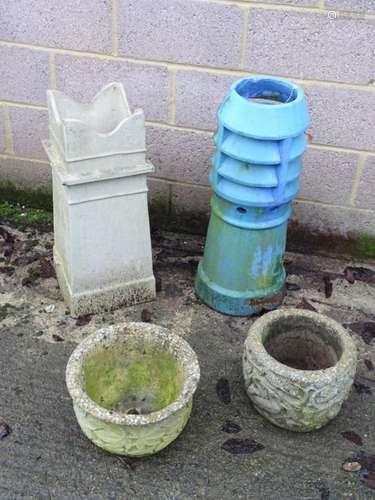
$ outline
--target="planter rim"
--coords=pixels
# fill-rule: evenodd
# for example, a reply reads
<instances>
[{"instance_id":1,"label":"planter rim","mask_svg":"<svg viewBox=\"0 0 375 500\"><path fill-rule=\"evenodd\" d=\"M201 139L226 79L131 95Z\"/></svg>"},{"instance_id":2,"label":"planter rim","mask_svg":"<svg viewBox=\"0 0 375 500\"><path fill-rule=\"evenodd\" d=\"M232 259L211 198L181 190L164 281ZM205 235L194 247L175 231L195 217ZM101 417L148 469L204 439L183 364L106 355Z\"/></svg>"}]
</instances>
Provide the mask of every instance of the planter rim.
<instances>
[{"instance_id":1,"label":"planter rim","mask_svg":"<svg viewBox=\"0 0 375 500\"><path fill-rule=\"evenodd\" d=\"M196 354L187 341L163 327L143 322L128 322L102 328L85 338L75 349L69 359L66 370L66 382L68 391L74 403L86 412L102 421L119 425L140 426L153 424L164 420L187 405L195 392L200 378L200 369ZM115 343L116 339L121 339L122 335L126 337L148 337L165 342L169 350L172 354L173 350L178 353L177 359L184 359L184 372L183 385L178 397L172 403L161 409L144 415L121 414L113 410L105 409L91 399L82 386L82 368L86 355L96 348L101 341L107 342L108 345Z\"/></svg>"},{"instance_id":2,"label":"planter rim","mask_svg":"<svg viewBox=\"0 0 375 500\"><path fill-rule=\"evenodd\" d=\"M325 315L316 312L293 308L271 311L262 316L253 323L250 328L245 343L246 346L250 345L252 350L257 352L257 356L264 362L272 361L272 363L277 364L278 375L290 376L301 381L305 381L310 384L314 379L319 380L323 374L326 375L342 370L346 370L352 359L357 357L357 351L354 342L347 331L341 324ZM339 342L342 348L342 352L341 356L335 364L328 368L316 370L304 370L293 368L280 362L268 353L261 338L261 333L265 328L281 319L296 318L296 317L305 318L311 320L317 324L337 332Z\"/></svg>"}]
</instances>

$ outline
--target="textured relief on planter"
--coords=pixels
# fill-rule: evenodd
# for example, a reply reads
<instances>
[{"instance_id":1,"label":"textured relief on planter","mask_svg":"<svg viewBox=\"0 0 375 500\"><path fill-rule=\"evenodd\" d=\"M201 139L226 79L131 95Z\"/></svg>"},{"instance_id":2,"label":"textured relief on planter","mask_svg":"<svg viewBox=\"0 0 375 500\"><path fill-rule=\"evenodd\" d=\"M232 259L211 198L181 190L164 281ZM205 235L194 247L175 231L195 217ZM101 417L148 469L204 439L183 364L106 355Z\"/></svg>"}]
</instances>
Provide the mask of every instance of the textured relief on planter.
<instances>
[{"instance_id":1,"label":"textured relief on planter","mask_svg":"<svg viewBox=\"0 0 375 500\"><path fill-rule=\"evenodd\" d=\"M165 421L160 422L158 425L148 426L125 426L107 423L105 424L100 420L82 411L78 405L74 405L74 409L77 419L84 434L96 445L114 454L133 456L143 456L156 453L164 448L178 437L184 428L190 416L192 406L191 401L188 405Z\"/></svg>"},{"instance_id":2,"label":"textured relief on planter","mask_svg":"<svg viewBox=\"0 0 375 500\"><path fill-rule=\"evenodd\" d=\"M251 326L245 345L243 357L243 373L246 390L255 407L260 414L279 427L302 432L318 429L326 424L338 414L351 389L356 369L357 354L355 344L344 328L332 319L313 312L296 309L274 311L264 315Z\"/></svg>"},{"instance_id":3,"label":"textured relief on planter","mask_svg":"<svg viewBox=\"0 0 375 500\"><path fill-rule=\"evenodd\" d=\"M69 360L66 373L67 386L73 401L74 410L79 424L84 434L98 446L112 453L131 456L143 456L156 453L171 443L183 430L189 418L192 407L192 399L199 380L199 365L195 354L186 341L161 327L144 323L129 323L127 324L107 327L86 338L75 350Z\"/></svg>"}]
</instances>

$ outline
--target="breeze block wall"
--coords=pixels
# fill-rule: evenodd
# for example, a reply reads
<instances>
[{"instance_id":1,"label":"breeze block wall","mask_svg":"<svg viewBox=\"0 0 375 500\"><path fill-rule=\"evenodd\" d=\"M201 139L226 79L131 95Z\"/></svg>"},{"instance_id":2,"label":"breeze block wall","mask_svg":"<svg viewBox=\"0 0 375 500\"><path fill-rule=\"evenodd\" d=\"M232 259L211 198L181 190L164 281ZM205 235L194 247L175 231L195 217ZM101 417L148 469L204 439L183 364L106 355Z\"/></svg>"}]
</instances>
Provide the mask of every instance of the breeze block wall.
<instances>
[{"instance_id":1,"label":"breeze block wall","mask_svg":"<svg viewBox=\"0 0 375 500\"><path fill-rule=\"evenodd\" d=\"M46 88L59 89L79 99L90 100L104 83L116 80L124 83L132 107L144 107L147 121L147 138L150 157L157 169L149 185L152 216L167 221L175 221L194 231L204 232L208 214L210 191L207 178L213 148L212 132L215 128L217 107L233 81L247 75L273 75L288 78L304 87L311 113L310 145L305 158L301 192L294 208L293 222L301 234L317 233L374 242L375 230L375 0L89 0L18 0L12 2L0 1L0 178L4 193L7 186L25 190L50 190L50 169L40 141L47 136Z\"/></svg>"}]
</instances>

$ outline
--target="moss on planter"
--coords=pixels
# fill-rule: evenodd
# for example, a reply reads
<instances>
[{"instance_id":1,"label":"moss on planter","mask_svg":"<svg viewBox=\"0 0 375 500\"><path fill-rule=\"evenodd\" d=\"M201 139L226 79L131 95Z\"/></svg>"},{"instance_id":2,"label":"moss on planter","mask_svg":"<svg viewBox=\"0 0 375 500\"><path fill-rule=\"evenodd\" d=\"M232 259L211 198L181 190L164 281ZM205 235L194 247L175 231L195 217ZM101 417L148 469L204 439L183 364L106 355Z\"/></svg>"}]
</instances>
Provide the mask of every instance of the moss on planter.
<instances>
[{"instance_id":1,"label":"moss on planter","mask_svg":"<svg viewBox=\"0 0 375 500\"><path fill-rule=\"evenodd\" d=\"M84 371L85 389L90 398L103 407L110 410L115 410L120 413L136 413L145 414L160 410L173 402L178 396L182 388L183 378L182 370L172 355L168 352L161 352L150 348L141 352L136 349L132 350L128 348L123 352L117 345L116 348L100 349L88 357L84 364Z\"/></svg>"},{"instance_id":2,"label":"moss on planter","mask_svg":"<svg viewBox=\"0 0 375 500\"><path fill-rule=\"evenodd\" d=\"M66 378L68 390L73 400L74 411L84 434L97 445L112 453L133 456L143 456L155 453L169 445L183 431L191 412L193 395L197 386L200 374L198 361L194 352L184 339L159 326L148 323L134 323L130 322L104 328L84 339L71 356L67 365Z\"/></svg>"}]
</instances>

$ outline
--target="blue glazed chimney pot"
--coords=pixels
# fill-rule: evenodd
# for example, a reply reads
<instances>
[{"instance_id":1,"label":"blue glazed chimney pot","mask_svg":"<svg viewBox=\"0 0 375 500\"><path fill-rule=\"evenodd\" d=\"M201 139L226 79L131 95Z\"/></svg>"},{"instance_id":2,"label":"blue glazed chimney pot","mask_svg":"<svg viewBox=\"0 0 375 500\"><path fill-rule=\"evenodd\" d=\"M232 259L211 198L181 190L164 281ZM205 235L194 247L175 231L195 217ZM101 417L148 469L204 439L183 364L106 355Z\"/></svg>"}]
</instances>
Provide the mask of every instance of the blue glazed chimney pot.
<instances>
[{"instance_id":1,"label":"blue glazed chimney pot","mask_svg":"<svg viewBox=\"0 0 375 500\"><path fill-rule=\"evenodd\" d=\"M233 84L218 111L218 129L214 139L216 148L209 177L213 192L211 200L211 214L204 255L199 265L195 286L196 292L202 301L214 309L229 315L248 316L278 307L283 300L286 275L283 263L288 219L291 213L291 204L299 189L299 178L302 168L302 158L307 142L305 132L309 124L309 117L303 91L300 87L285 80L263 77L241 79Z\"/></svg>"}]
</instances>

